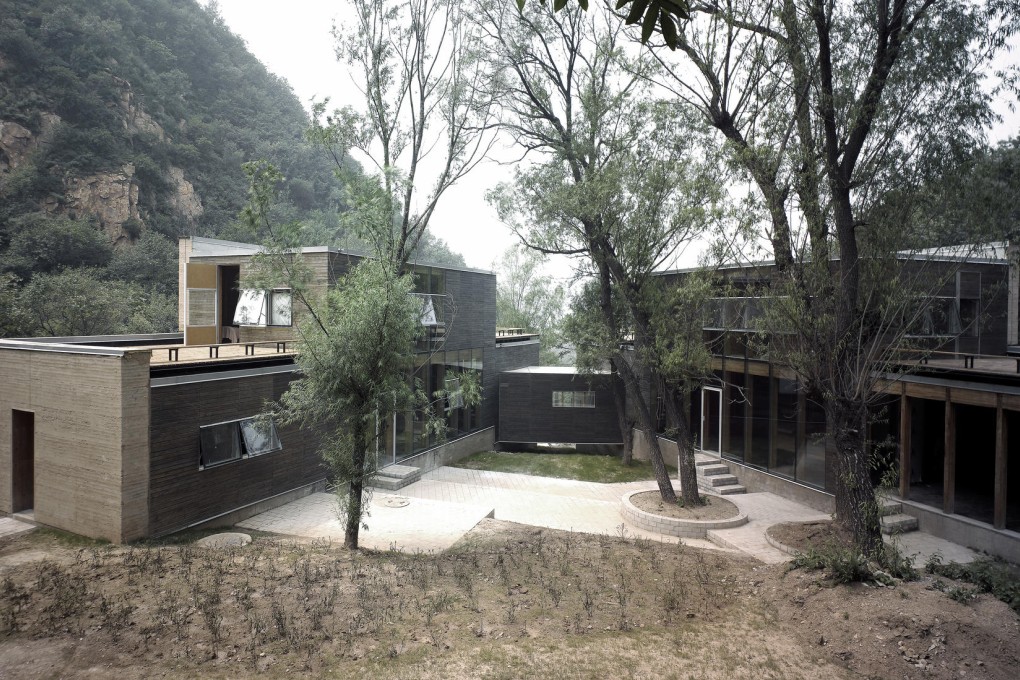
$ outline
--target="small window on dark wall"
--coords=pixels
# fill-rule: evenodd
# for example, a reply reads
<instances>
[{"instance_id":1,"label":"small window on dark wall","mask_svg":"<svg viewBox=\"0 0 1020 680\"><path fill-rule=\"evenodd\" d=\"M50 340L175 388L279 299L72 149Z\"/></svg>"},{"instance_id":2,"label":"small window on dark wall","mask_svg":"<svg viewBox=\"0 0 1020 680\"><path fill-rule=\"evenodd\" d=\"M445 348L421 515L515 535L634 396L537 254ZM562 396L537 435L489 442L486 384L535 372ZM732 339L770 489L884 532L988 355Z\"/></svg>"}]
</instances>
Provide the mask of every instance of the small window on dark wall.
<instances>
[{"instance_id":1,"label":"small window on dark wall","mask_svg":"<svg viewBox=\"0 0 1020 680\"><path fill-rule=\"evenodd\" d=\"M552 396L552 406L558 408L595 408L595 391L553 391Z\"/></svg>"},{"instance_id":2,"label":"small window on dark wall","mask_svg":"<svg viewBox=\"0 0 1020 680\"><path fill-rule=\"evenodd\" d=\"M201 466L206 467L240 459L242 455L241 444L237 422L230 422L200 427Z\"/></svg>"},{"instance_id":3,"label":"small window on dark wall","mask_svg":"<svg viewBox=\"0 0 1020 680\"><path fill-rule=\"evenodd\" d=\"M250 418L240 421L240 428L248 455L253 456L280 450L282 447L272 420Z\"/></svg>"},{"instance_id":4,"label":"small window on dark wall","mask_svg":"<svg viewBox=\"0 0 1020 680\"><path fill-rule=\"evenodd\" d=\"M200 467L204 468L221 464L247 457L251 457L279 450L283 448L272 420L248 418L200 427Z\"/></svg>"}]
</instances>

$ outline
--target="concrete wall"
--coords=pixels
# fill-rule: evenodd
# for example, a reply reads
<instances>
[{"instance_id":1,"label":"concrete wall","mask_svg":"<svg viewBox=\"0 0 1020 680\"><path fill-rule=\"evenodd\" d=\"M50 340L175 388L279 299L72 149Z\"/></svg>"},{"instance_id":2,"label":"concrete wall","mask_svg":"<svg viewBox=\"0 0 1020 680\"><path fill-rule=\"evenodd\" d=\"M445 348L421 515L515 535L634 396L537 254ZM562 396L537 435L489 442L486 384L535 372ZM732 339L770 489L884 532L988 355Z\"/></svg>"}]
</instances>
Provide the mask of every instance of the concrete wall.
<instances>
[{"instance_id":1,"label":"concrete wall","mask_svg":"<svg viewBox=\"0 0 1020 680\"><path fill-rule=\"evenodd\" d=\"M1020 564L1020 533L1008 530L997 530L987 524L958 515L946 515L941 510L912 501L902 501L903 512L917 518L920 530L970 548L1000 557L1015 564Z\"/></svg>"},{"instance_id":2,"label":"concrete wall","mask_svg":"<svg viewBox=\"0 0 1020 680\"><path fill-rule=\"evenodd\" d=\"M39 523L80 534L122 543L146 535L148 527L148 409L149 351L62 349L49 345L45 350L0 348L0 494L0 510L11 513L11 433L12 409L34 412L34 518Z\"/></svg>"}]
</instances>

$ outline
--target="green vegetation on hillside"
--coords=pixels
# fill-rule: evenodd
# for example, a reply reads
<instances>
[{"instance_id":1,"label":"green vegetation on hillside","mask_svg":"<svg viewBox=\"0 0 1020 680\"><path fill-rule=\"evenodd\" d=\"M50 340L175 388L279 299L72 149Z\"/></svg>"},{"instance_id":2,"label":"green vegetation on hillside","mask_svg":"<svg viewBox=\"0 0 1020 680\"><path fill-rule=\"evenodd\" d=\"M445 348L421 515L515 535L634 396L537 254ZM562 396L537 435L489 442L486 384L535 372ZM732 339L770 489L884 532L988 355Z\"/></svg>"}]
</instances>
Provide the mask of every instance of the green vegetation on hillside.
<instances>
[{"instance_id":1,"label":"green vegetation on hillside","mask_svg":"<svg viewBox=\"0 0 1020 680\"><path fill-rule=\"evenodd\" d=\"M267 236L237 218L249 189L241 164L258 159L268 160L285 175L272 218L279 223L300 222L303 243L358 249L358 243L342 228L343 190L326 155L306 139L310 118L287 83L267 70L225 24L213 4L208 9L191 0L0 0L0 302L0 336L176 331L176 239L185 234L261 243ZM426 238L420 249L422 259L463 266L463 260L438 239ZM62 296L62 285L81 287ZM53 294L42 307L40 296Z\"/></svg>"}]
</instances>

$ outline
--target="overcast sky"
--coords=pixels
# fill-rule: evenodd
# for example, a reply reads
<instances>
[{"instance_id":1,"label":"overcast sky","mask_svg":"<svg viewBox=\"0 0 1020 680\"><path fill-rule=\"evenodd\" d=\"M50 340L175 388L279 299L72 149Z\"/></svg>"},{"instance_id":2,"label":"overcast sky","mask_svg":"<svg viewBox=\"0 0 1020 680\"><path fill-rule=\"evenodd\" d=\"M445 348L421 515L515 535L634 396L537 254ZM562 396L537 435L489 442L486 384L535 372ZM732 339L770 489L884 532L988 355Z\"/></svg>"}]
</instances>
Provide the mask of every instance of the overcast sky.
<instances>
[{"instance_id":1,"label":"overcast sky","mask_svg":"<svg viewBox=\"0 0 1020 680\"><path fill-rule=\"evenodd\" d=\"M287 80L306 107L312 98L319 100L329 97L332 105L340 106L348 104L362 110L360 93L354 88L345 64L337 62L331 30L334 21L342 23L348 19L349 4L342 0L219 0L220 12L230 29L245 40L249 49L270 71ZM446 194L431 223L433 233L448 242L454 250L461 253L470 267L489 269L502 252L516 241L513 236L499 221L494 211L484 200L485 192L498 183L510 179L512 173L508 167L490 163L480 167ZM993 142L1018 134L1019 115L1009 111L1005 99L999 99L995 108L1006 119L989 134ZM560 278L569 278L570 267L566 262L554 262L548 269ZM696 252L690 251L679 264L686 267L696 264ZM999 60L1016 60L1016 51Z\"/></svg>"}]
</instances>

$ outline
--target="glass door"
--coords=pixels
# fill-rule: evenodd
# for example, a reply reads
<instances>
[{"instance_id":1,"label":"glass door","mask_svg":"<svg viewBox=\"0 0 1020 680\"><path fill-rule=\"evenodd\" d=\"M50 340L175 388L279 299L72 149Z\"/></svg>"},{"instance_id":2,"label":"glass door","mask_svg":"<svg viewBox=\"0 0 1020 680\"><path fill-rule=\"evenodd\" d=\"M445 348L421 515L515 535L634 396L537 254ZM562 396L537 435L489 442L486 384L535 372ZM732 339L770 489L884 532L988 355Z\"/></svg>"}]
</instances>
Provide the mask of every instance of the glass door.
<instances>
[{"instance_id":1,"label":"glass door","mask_svg":"<svg viewBox=\"0 0 1020 680\"><path fill-rule=\"evenodd\" d=\"M701 449L706 452L719 454L721 449L721 411L722 389L713 387L704 387L701 391Z\"/></svg>"}]
</instances>

